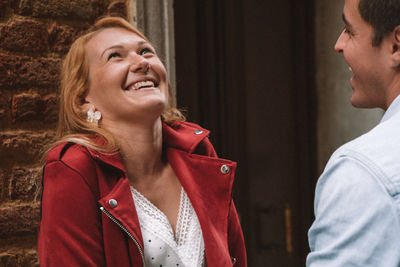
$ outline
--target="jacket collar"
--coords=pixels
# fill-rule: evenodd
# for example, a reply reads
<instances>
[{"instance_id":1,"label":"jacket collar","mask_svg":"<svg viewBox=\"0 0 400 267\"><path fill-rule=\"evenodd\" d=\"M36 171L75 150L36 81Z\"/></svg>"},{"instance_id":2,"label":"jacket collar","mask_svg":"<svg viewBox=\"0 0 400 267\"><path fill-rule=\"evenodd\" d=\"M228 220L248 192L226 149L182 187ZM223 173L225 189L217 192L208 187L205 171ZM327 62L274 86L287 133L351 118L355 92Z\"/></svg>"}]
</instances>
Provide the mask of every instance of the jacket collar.
<instances>
[{"instance_id":1,"label":"jacket collar","mask_svg":"<svg viewBox=\"0 0 400 267\"><path fill-rule=\"evenodd\" d=\"M180 122L180 123L170 126L164 123L163 126L163 132L164 144L168 147L173 148L184 151L189 153L193 153L193 152L198 145L204 138L208 136L210 132L207 130L198 126L198 125L187 122Z\"/></svg>"},{"instance_id":2,"label":"jacket collar","mask_svg":"<svg viewBox=\"0 0 400 267\"><path fill-rule=\"evenodd\" d=\"M165 147L178 149L190 153L192 153L203 139L209 135L209 130L202 128L195 124L187 122L180 122L170 126L164 123L163 124L163 143ZM93 149L87 148L90 155L96 160L118 169L124 173L126 173L125 167L123 165L119 153L108 154L102 153ZM99 144L104 141L100 139L96 139L95 142Z\"/></svg>"}]
</instances>

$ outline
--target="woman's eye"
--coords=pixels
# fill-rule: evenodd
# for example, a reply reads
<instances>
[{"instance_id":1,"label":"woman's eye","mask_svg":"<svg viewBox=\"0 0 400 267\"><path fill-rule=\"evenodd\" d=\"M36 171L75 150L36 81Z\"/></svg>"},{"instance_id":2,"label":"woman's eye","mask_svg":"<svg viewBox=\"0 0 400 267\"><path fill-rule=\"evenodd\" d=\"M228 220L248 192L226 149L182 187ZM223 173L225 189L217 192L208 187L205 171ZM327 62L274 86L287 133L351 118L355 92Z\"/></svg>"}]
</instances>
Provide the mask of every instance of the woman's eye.
<instances>
[{"instance_id":1,"label":"woman's eye","mask_svg":"<svg viewBox=\"0 0 400 267\"><path fill-rule=\"evenodd\" d=\"M109 60L115 57L120 57L121 56L118 52L114 52L112 53L108 56L107 60Z\"/></svg>"},{"instance_id":2,"label":"woman's eye","mask_svg":"<svg viewBox=\"0 0 400 267\"><path fill-rule=\"evenodd\" d=\"M140 55L144 55L149 53L153 53L153 51L149 48L144 48L140 50Z\"/></svg>"}]
</instances>

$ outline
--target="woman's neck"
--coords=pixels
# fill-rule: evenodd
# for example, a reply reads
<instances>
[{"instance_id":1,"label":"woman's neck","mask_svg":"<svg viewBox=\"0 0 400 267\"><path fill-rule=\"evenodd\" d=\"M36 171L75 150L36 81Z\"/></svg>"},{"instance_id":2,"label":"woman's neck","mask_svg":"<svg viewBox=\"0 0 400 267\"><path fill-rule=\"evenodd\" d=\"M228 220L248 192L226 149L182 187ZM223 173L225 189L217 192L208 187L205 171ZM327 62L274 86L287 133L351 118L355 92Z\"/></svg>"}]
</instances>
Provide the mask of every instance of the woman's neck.
<instances>
[{"instance_id":1,"label":"woman's neck","mask_svg":"<svg viewBox=\"0 0 400 267\"><path fill-rule=\"evenodd\" d=\"M162 159L162 146L163 142L162 131L162 123L160 118L151 124L141 125L134 124L114 126L115 127L107 127L107 130L113 134L119 144L121 157L123 163L125 167L131 184L150 183L156 180L165 168L165 164Z\"/></svg>"}]
</instances>

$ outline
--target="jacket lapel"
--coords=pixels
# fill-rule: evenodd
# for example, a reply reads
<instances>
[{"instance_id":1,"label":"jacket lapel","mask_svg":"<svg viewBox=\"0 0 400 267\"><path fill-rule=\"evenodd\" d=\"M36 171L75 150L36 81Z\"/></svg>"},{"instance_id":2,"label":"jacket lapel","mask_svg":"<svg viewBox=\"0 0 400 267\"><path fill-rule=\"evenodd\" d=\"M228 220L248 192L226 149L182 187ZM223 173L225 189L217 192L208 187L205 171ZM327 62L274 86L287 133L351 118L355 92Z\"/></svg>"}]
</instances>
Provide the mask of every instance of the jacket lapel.
<instances>
[{"instance_id":1,"label":"jacket lapel","mask_svg":"<svg viewBox=\"0 0 400 267\"><path fill-rule=\"evenodd\" d=\"M230 206L233 180L236 167L236 163L228 160L208 157L188 153L181 150L171 148L167 150L168 160L186 192L196 212L201 226L206 249L207 261L214 264L213 266L225 266L226 259L230 259L228 246L227 231L228 214ZM225 174L220 170L224 164L229 168L229 172ZM221 251L228 255L220 255Z\"/></svg>"},{"instance_id":2,"label":"jacket lapel","mask_svg":"<svg viewBox=\"0 0 400 267\"><path fill-rule=\"evenodd\" d=\"M184 122L173 126L173 127L163 124L164 145L168 160L190 200L199 220L202 230L208 263L214 266L227 266L231 264L230 260L227 235L228 229L228 217L231 201L232 187L236 166L235 162L205 155L192 154L201 145L211 149L211 155L216 155L209 141L204 142L210 131L191 123ZM129 231L139 243L143 251L143 241L136 210L130 190L129 182L126 178L126 171L118 154L108 155L89 149L91 156L98 161L119 170L124 177L119 180L110 192L98 202ZM111 198L119 203L114 208L110 203ZM224 164L225 172L221 169Z\"/></svg>"},{"instance_id":3,"label":"jacket lapel","mask_svg":"<svg viewBox=\"0 0 400 267\"><path fill-rule=\"evenodd\" d=\"M140 226L136 210L133 199L131 194L129 182L127 178L121 178L114 187L111 192L99 200L100 205L102 206L130 232L139 244L143 252L143 241L141 233Z\"/></svg>"}]
</instances>

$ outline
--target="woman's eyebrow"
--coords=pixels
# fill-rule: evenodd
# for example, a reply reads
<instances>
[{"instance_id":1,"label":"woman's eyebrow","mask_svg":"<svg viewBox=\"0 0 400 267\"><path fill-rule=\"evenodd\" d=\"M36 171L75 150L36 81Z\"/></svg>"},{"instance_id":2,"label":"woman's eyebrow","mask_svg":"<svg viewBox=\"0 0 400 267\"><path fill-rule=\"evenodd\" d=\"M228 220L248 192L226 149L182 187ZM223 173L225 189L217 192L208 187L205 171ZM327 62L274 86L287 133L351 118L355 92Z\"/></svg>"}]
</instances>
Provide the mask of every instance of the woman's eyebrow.
<instances>
[{"instance_id":1,"label":"woman's eyebrow","mask_svg":"<svg viewBox=\"0 0 400 267\"><path fill-rule=\"evenodd\" d=\"M143 40L141 41L140 42L139 40L138 45L148 44L146 43L149 43Z\"/></svg>"},{"instance_id":2,"label":"woman's eyebrow","mask_svg":"<svg viewBox=\"0 0 400 267\"><path fill-rule=\"evenodd\" d=\"M100 56L100 58L103 57L104 53L109 50L117 48L122 48L125 46L118 44L116 45L114 45L105 49ZM140 46L148 44L150 44L146 41L140 41L136 44L139 46Z\"/></svg>"},{"instance_id":3,"label":"woman's eyebrow","mask_svg":"<svg viewBox=\"0 0 400 267\"><path fill-rule=\"evenodd\" d=\"M123 46L121 45L114 45L110 47L109 47L104 50L100 56L100 58L103 56L106 51L117 48L123 48Z\"/></svg>"}]
</instances>

